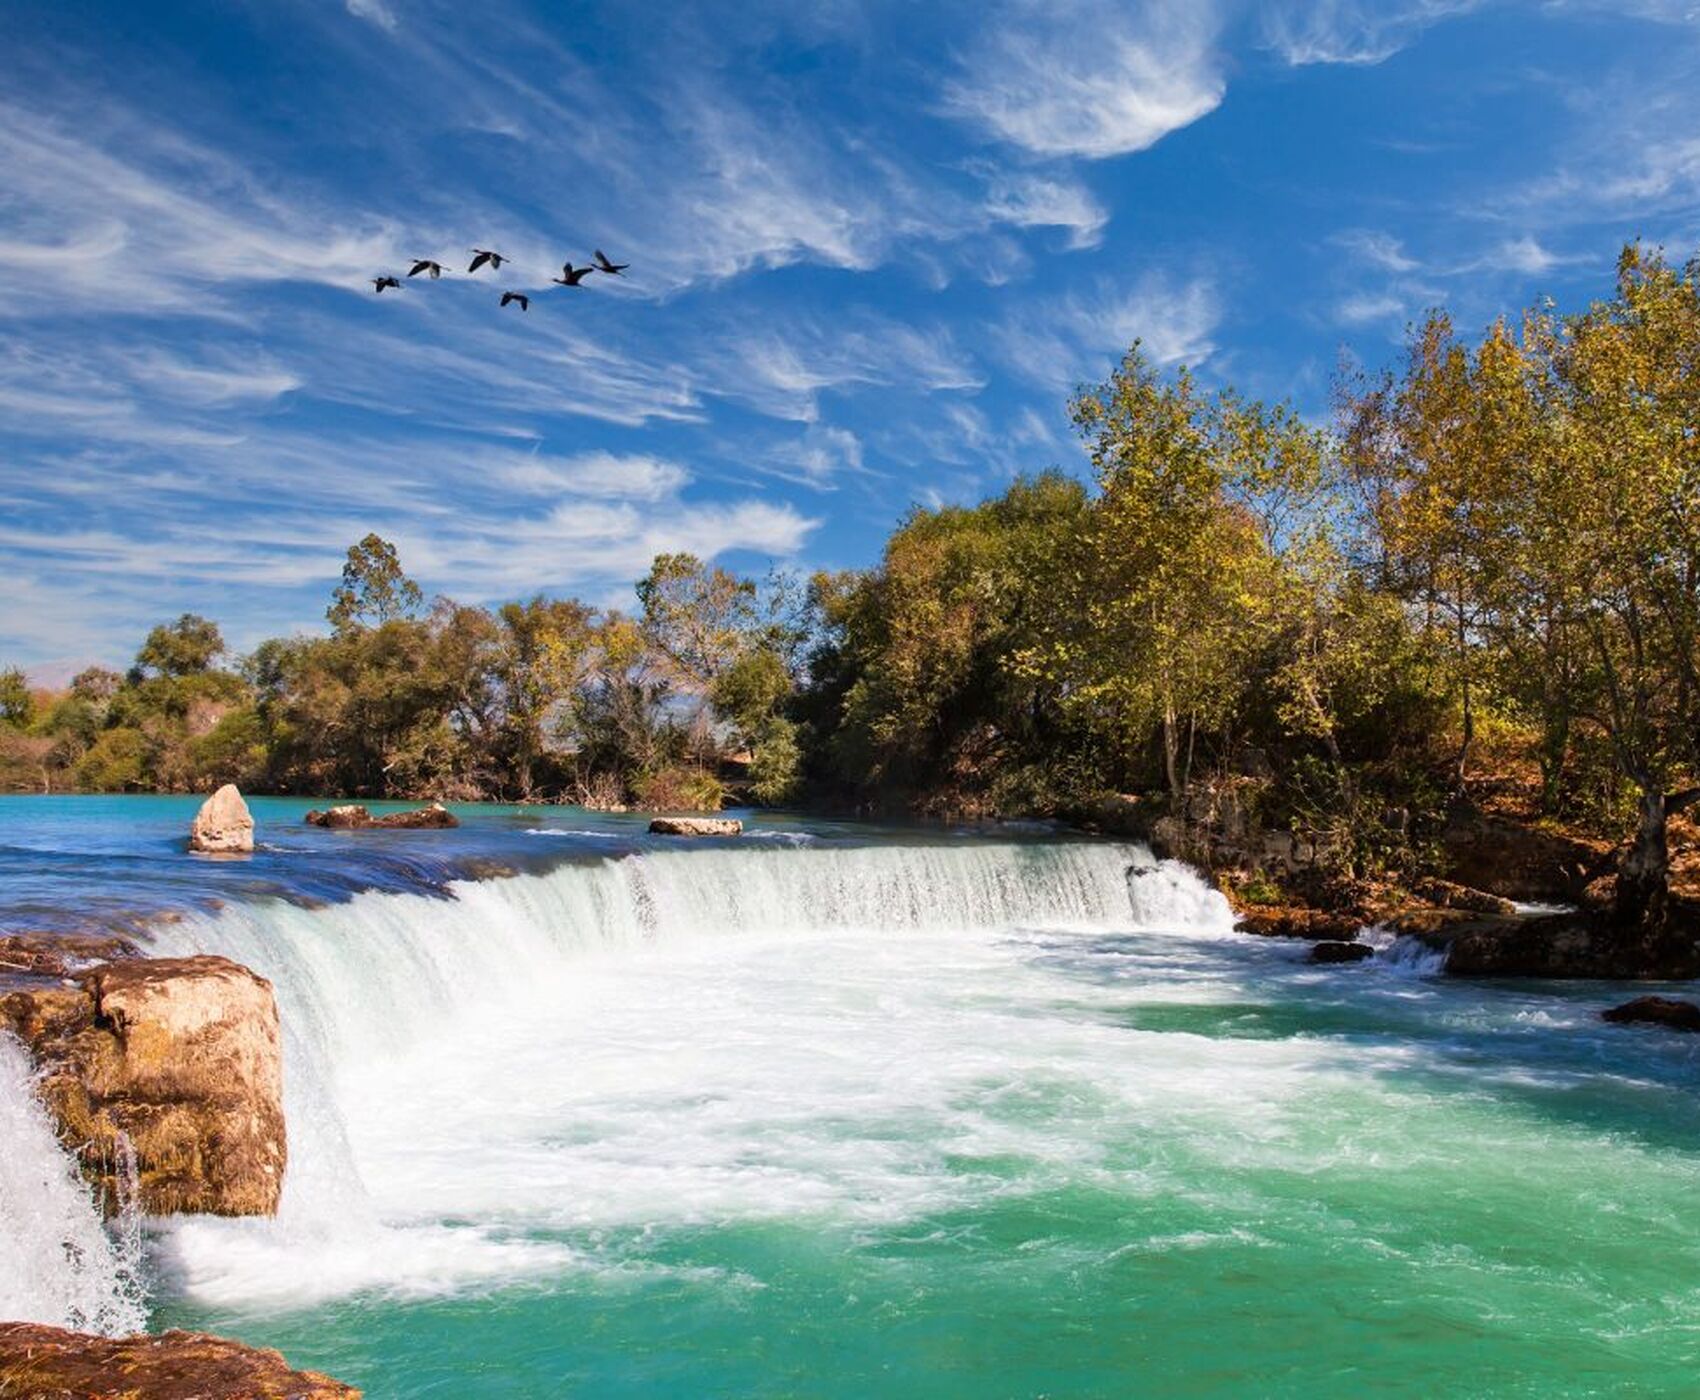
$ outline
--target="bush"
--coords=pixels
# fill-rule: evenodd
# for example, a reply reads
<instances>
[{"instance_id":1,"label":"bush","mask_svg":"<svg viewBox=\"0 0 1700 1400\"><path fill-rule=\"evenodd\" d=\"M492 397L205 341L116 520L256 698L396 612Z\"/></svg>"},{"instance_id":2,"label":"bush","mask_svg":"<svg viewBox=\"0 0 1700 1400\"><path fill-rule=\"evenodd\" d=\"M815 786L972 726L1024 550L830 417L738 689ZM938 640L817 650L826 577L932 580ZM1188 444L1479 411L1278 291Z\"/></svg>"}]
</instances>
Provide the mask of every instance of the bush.
<instances>
[{"instance_id":1,"label":"bush","mask_svg":"<svg viewBox=\"0 0 1700 1400\"><path fill-rule=\"evenodd\" d=\"M648 811L671 812L716 812L725 804L726 788L719 778L705 771L681 767L670 767L640 775L633 784L640 808Z\"/></svg>"}]
</instances>

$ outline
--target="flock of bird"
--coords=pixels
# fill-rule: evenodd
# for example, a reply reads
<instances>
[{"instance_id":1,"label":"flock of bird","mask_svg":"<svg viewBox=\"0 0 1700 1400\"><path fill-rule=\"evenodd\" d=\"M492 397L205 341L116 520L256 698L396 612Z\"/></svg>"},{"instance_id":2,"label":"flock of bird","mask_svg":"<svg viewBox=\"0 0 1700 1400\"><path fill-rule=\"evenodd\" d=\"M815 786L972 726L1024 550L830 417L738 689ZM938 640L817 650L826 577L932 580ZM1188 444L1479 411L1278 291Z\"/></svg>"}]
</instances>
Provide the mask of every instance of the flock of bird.
<instances>
[{"instance_id":1,"label":"flock of bird","mask_svg":"<svg viewBox=\"0 0 1700 1400\"><path fill-rule=\"evenodd\" d=\"M551 279L556 284L571 288L577 288L590 273L597 272L610 275L622 275L630 264L614 264L598 247L592 262L582 267L575 267L570 260L563 265L562 275ZM471 275L487 265L494 272L511 259L493 250L473 248L474 256L467 270ZM439 280L445 271L443 264L428 258L418 258L406 275L410 278L426 273L432 280ZM499 300L502 308L516 303L522 311L528 311L531 299L526 293L506 289ZM384 274L371 279L376 293L381 294L387 289L401 289L403 281L394 275Z\"/></svg>"}]
</instances>

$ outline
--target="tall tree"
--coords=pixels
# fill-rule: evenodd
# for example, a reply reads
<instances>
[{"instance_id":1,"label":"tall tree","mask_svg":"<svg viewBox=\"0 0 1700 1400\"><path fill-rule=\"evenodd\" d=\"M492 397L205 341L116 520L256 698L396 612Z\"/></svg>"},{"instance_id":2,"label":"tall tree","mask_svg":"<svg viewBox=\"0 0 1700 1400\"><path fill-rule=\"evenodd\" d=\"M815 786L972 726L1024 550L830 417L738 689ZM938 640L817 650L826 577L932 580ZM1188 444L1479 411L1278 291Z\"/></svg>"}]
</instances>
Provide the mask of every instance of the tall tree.
<instances>
[{"instance_id":1,"label":"tall tree","mask_svg":"<svg viewBox=\"0 0 1700 1400\"><path fill-rule=\"evenodd\" d=\"M218 624L195 614L185 613L172 623L159 625L151 630L137 654L136 667L139 673L177 678L195 675L209 670L226 649Z\"/></svg>"},{"instance_id":2,"label":"tall tree","mask_svg":"<svg viewBox=\"0 0 1700 1400\"><path fill-rule=\"evenodd\" d=\"M335 591L325 617L339 633L364 625L375 625L415 615L423 602L420 588L405 574L394 545L372 532L348 549L339 587Z\"/></svg>"}]
</instances>

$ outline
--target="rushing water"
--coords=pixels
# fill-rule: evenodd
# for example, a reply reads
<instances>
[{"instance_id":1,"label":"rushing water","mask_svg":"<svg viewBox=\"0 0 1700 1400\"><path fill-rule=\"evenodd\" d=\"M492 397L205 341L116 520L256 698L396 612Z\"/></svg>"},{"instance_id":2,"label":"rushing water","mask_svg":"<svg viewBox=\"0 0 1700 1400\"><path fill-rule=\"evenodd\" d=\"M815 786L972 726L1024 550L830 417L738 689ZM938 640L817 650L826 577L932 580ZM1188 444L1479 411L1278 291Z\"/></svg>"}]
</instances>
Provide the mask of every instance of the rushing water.
<instances>
[{"instance_id":1,"label":"rushing water","mask_svg":"<svg viewBox=\"0 0 1700 1400\"><path fill-rule=\"evenodd\" d=\"M482 811L459 832L381 836L298 831L299 807L257 806L268 850L252 861L193 862L176 850L182 805L133 805L129 838L112 834L114 804L46 810L0 801L0 904L60 909L70 867L106 865L108 901L183 911L152 936L160 951L219 950L273 978L285 1019L292 1166L276 1221L174 1220L151 1228L152 1324L202 1326L272 1346L384 1396L1016 1396L1684 1393L1700 1363L1700 1057L1688 1038L1600 1024L1612 988L1450 984L1393 950L1363 966L1311 968L1299 946L1234 936L1220 896L1135 847L1033 834L915 832L762 821L739 842L692 846L577 812ZM41 1267L12 1280L0 1252L0 1307L89 1311L89 1279L123 1287L122 1258L66 1281L51 1248L91 1226L26 1094L17 1049L0 1047L0 1231Z\"/></svg>"}]
</instances>

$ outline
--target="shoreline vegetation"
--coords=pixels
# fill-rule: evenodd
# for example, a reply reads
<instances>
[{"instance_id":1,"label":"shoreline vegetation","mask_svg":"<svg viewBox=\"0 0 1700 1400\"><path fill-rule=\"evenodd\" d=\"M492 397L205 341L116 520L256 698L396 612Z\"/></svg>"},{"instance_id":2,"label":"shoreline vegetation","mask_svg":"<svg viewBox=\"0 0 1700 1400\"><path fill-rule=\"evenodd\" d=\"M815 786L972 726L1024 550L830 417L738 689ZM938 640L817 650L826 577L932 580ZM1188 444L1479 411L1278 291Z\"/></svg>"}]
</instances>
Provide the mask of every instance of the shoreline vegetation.
<instances>
[{"instance_id":1,"label":"shoreline vegetation","mask_svg":"<svg viewBox=\"0 0 1700 1400\"><path fill-rule=\"evenodd\" d=\"M232 658L216 622L190 613L150 631L127 674L91 667L61 692L32 691L19 670L0 671L0 787L16 790L334 792L354 798L575 803L602 810L715 811L730 802L953 817L1055 817L1144 839L1211 872L1254 928L1288 932L1427 909L1425 929L1504 915L1423 898L1424 881L1582 907L1543 936L1574 954L1525 959L1549 974L1693 975L1700 889L1687 875L1700 771L1700 266L1629 246L1612 296L1571 314L1543 304L1470 340L1437 311L1414 329L1398 370L1341 372L1331 425L1157 368L1136 343L1106 383L1079 391L1070 408L1093 469L1090 485L1055 470L1021 478L979 506L911 510L870 569L750 579L681 553L657 556L628 613L542 595L490 609L424 598L390 543L371 533L352 547L327 611L329 636L276 638ZM1516 970L1517 957L1481 945L1480 970Z\"/></svg>"}]
</instances>

